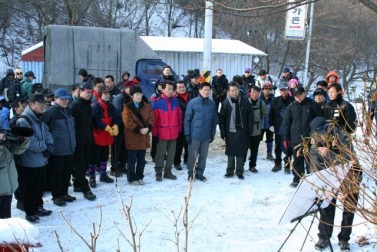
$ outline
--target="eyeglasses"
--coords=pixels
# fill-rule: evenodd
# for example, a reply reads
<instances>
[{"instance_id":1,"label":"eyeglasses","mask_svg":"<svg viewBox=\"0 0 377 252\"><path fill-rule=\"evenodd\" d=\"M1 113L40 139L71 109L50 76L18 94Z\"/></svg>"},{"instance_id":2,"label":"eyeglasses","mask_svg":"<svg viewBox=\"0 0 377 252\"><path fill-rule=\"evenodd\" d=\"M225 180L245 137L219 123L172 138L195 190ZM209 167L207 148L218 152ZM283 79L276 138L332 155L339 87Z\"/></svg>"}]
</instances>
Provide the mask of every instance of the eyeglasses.
<instances>
[{"instance_id":1,"label":"eyeglasses","mask_svg":"<svg viewBox=\"0 0 377 252\"><path fill-rule=\"evenodd\" d=\"M247 71L246 71L245 73L251 73Z\"/></svg>"}]
</instances>

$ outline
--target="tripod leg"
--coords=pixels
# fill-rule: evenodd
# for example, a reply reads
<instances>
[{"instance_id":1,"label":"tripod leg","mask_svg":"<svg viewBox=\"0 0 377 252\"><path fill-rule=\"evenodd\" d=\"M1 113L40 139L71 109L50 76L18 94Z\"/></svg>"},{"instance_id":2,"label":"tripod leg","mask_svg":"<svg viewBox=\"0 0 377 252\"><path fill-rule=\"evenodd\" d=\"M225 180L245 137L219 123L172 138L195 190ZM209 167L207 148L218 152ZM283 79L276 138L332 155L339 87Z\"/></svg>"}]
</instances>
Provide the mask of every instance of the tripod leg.
<instances>
[{"instance_id":1,"label":"tripod leg","mask_svg":"<svg viewBox=\"0 0 377 252\"><path fill-rule=\"evenodd\" d=\"M298 225L301 221L301 219L300 219L293 228L290 232L288 236L285 240L281 246L278 250L278 252L281 251L281 250L287 241L294 231Z\"/></svg>"},{"instance_id":2,"label":"tripod leg","mask_svg":"<svg viewBox=\"0 0 377 252\"><path fill-rule=\"evenodd\" d=\"M301 252L305 244L310 231L312 226L314 222L315 216L315 214L314 214L310 225L308 231L307 229L307 233L304 240L301 248L300 250Z\"/></svg>"}]
</instances>

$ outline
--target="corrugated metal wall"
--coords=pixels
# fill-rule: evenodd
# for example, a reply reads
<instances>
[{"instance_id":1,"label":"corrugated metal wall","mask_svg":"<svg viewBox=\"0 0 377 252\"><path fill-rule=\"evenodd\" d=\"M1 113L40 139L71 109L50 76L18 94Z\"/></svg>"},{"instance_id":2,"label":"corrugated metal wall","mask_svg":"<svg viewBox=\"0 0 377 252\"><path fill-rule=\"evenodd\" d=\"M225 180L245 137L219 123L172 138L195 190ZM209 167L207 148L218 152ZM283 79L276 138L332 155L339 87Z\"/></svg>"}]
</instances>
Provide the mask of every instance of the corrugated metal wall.
<instances>
[{"instance_id":1,"label":"corrugated metal wall","mask_svg":"<svg viewBox=\"0 0 377 252\"><path fill-rule=\"evenodd\" d=\"M211 74L213 77L216 73L216 69L220 68L230 81L234 75L242 75L245 67L251 67L252 61L252 55L223 54L212 54L212 65ZM197 68L202 72L203 62L203 53L174 52L156 51L156 52L161 58L161 59L172 67L178 76L179 75L182 79L182 75L185 75L187 70L191 70Z\"/></svg>"},{"instance_id":2,"label":"corrugated metal wall","mask_svg":"<svg viewBox=\"0 0 377 252\"><path fill-rule=\"evenodd\" d=\"M42 83L42 80L44 68L44 62L28 61L22 61L22 70L24 75L27 71L33 70L31 71L33 71L36 78L33 82L34 83Z\"/></svg>"}]
</instances>

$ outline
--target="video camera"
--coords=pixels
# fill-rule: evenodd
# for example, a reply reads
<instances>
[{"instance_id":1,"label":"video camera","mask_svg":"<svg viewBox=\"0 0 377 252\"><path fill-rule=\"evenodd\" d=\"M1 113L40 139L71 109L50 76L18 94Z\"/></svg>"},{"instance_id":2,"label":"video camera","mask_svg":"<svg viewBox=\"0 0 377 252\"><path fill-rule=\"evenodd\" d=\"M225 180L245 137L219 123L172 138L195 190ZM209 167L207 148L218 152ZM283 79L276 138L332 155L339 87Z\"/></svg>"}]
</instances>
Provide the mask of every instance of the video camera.
<instances>
[{"instance_id":1,"label":"video camera","mask_svg":"<svg viewBox=\"0 0 377 252\"><path fill-rule=\"evenodd\" d=\"M15 145L20 145L24 142L24 138L27 137L34 135L34 131L33 129L29 127L18 126L14 125L10 129L0 128L0 134L4 134L5 140L0 140L0 146L4 146L7 142L11 143Z\"/></svg>"}]
</instances>

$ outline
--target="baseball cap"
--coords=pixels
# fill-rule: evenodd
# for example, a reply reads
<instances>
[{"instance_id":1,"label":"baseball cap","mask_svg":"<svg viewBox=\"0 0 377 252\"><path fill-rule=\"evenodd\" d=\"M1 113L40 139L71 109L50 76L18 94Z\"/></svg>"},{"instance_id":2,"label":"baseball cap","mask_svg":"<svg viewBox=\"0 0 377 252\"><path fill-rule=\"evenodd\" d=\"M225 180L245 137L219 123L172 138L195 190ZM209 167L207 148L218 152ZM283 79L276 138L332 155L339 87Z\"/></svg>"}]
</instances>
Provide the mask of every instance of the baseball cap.
<instances>
[{"instance_id":1,"label":"baseball cap","mask_svg":"<svg viewBox=\"0 0 377 252\"><path fill-rule=\"evenodd\" d=\"M304 88L302 86L299 86L295 87L293 90L292 88L292 93L294 97L296 94L301 94L305 92L306 92Z\"/></svg>"},{"instance_id":2,"label":"baseball cap","mask_svg":"<svg viewBox=\"0 0 377 252\"><path fill-rule=\"evenodd\" d=\"M327 93L321 88L317 88L313 93L313 97L318 94L320 94L324 96L325 98Z\"/></svg>"},{"instance_id":3,"label":"baseball cap","mask_svg":"<svg viewBox=\"0 0 377 252\"><path fill-rule=\"evenodd\" d=\"M136 85L138 83L136 83L132 80L131 80L124 82L124 85L122 85L126 88L130 88ZM157 82L156 85L158 85ZM162 82L161 83L162 85Z\"/></svg>"},{"instance_id":4,"label":"baseball cap","mask_svg":"<svg viewBox=\"0 0 377 252\"><path fill-rule=\"evenodd\" d=\"M288 82L280 82L278 88L280 89L278 90L288 89Z\"/></svg>"},{"instance_id":5,"label":"baseball cap","mask_svg":"<svg viewBox=\"0 0 377 252\"><path fill-rule=\"evenodd\" d=\"M31 89L31 93L34 93L36 91L41 91L43 90L43 86L42 83L34 83L33 85L32 83Z\"/></svg>"},{"instance_id":6,"label":"baseball cap","mask_svg":"<svg viewBox=\"0 0 377 252\"><path fill-rule=\"evenodd\" d=\"M40 92L45 96L43 97L49 97L54 96L54 93L50 90L52 89L44 89Z\"/></svg>"},{"instance_id":7,"label":"baseball cap","mask_svg":"<svg viewBox=\"0 0 377 252\"><path fill-rule=\"evenodd\" d=\"M55 98L66 99L70 98L69 97L69 94L67 92L64 88L60 88L56 90L55 89L54 96Z\"/></svg>"},{"instance_id":8,"label":"baseball cap","mask_svg":"<svg viewBox=\"0 0 377 252\"><path fill-rule=\"evenodd\" d=\"M80 89L85 89L87 91L92 92L94 91L92 85L88 82L82 82L80 85Z\"/></svg>"},{"instance_id":9,"label":"baseball cap","mask_svg":"<svg viewBox=\"0 0 377 252\"><path fill-rule=\"evenodd\" d=\"M285 73L286 72L290 72L290 68L286 67L284 67L283 72Z\"/></svg>"},{"instance_id":10,"label":"baseball cap","mask_svg":"<svg viewBox=\"0 0 377 252\"><path fill-rule=\"evenodd\" d=\"M36 79L33 71L28 71L25 73L25 77L30 77L30 76L34 78L35 79Z\"/></svg>"},{"instance_id":11,"label":"baseball cap","mask_svg":"<svg viewBox=\"0 0 377 252\"><path fill-rule=\"evenodd\" d=\"M321 135L324 134L326 130L328 125L326 121L323 117L315 117L310 123L310 127L312 131L312 135L313 134Z\"/></svg>"},{"instance_id":12,"label":"baseball cap","mask_svg":"<svg viewBox=\"0 0 377 252\"><path fill-rule=\"evenodd\" d=\"M244 67L244 72L249 72L250 74L251 70L251 69L247 67L245 69Z\"/></svg>"},{"instance_id":13,"label":"baseball cap","mask_svg":"<svg viewBox=\"0 0 377 252\"><path fill-rule=\"evenodd\" d=\"M199 78L199 74L197 72L193 72L190 77L191 78Z\"/></svg>"},{"instance_id":14,"label":"baseball cap","mask_svg":"<svg viewBox=\"0 0 377 252\"><path fill-rule=\"evenodd\" d=\"M29 95L29 101L32 102L46 103L46 100L44 99L44 95L40 93L36 93L38 94L33 94Z\"/></svg>"}]
</instances>

